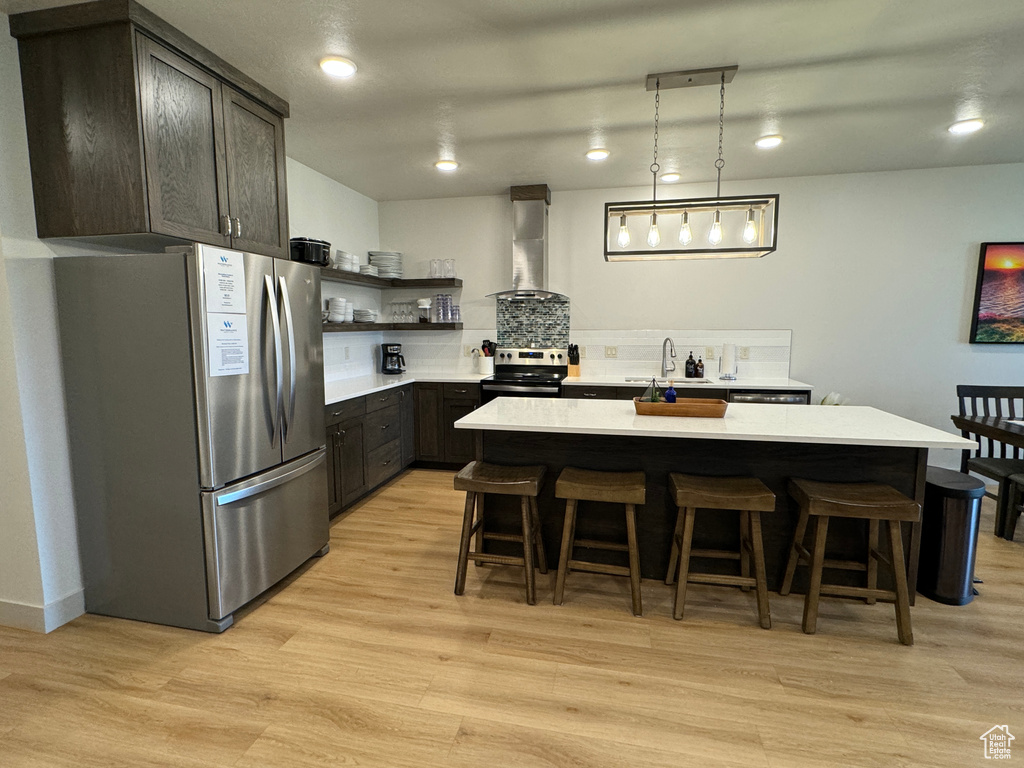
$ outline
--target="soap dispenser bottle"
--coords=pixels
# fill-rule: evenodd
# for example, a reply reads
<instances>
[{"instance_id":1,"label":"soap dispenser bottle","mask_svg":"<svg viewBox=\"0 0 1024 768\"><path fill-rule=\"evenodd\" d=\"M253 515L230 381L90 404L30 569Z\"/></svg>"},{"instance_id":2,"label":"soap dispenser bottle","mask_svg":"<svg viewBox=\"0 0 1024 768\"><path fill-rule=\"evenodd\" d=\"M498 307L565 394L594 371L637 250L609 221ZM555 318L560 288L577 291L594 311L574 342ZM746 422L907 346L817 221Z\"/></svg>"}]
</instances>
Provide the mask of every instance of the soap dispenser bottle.
<instances>
[{"instance_id":1,"label":"soap dispenser bottle","mask_svg":"<svg viewBox=\"0 0 1024 768\"><path fill-rule=\"evenodd\" d=\"M691 351L685 363L685 378L696 378L696 363Z\"/></svg>"},{"instance_id":2,"label":"soap dispenser bottle","mask_svg":"<svg viewBox=\"0 0 1024 768\"><path fill-rule=\"evenodd\" d=\"M705 367L701 357L698 357L696 365L695 373L697 378L704 378Z\"/></svg>"}]
</instances>

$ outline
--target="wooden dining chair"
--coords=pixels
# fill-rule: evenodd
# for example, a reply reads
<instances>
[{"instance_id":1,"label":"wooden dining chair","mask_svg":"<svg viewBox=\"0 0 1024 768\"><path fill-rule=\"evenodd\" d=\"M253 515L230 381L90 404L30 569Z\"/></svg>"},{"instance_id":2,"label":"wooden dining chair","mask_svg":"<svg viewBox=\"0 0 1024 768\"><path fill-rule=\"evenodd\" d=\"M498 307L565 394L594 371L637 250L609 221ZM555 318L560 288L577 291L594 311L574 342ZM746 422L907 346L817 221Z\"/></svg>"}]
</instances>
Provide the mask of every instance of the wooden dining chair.
<instances>
[{"instance_id":1,"label":"wooden dining chair","mask_svg":"<svg viewBox=\"0 0 1024 768\"><path fill-rule=\"evenodd\" d=\"M961 472L971 472L996 481L998 485L998 494L985 493L991 498L995 498L997 509L994 534L1005 538L1010 498L1010 476L1019 473L1024 473L1024 449L972 433L968 430L962 430L962 436L978 443L978 449L965 449L962 453ZM957 392L960 415L970 417L994 417L1013 420L1024 420L1024 386L957 385Z\"/></svg>"}]
</instances>

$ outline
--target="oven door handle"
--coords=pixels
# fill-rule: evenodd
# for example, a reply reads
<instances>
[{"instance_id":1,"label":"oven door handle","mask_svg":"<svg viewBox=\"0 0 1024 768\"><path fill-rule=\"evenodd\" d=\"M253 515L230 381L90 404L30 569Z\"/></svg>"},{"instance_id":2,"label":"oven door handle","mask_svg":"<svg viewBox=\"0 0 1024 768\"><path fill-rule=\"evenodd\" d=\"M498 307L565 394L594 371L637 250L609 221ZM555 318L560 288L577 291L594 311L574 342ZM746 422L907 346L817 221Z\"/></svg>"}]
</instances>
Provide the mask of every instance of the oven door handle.
<instances>
[{"instance_id":1,"label":"oven door handle","mask_svg":"<svg viewBox=\"0 0 1024 768\"><path fill-rule=\"evenodd\" d=\"M532 386L501 384L493 384L485 383L480 386L486 391L498 392L521 393L559 394L561 389L557 386Z\"/></svg>"}]
</instances>

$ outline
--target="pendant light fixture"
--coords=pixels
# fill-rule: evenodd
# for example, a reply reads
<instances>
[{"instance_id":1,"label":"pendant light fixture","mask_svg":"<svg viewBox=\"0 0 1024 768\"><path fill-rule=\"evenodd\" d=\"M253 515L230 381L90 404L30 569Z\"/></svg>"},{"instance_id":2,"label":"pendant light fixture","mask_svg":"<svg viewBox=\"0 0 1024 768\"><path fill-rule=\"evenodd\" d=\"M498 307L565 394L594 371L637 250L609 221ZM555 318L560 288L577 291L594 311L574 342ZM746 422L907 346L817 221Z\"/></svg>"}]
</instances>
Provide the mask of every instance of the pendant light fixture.
<instances>
[{"instance_id":1,"label":"pendant light fixture","mask_svg":"<svg viewBox=\"0 0 1024 768\"><path fill-rule=\"evenodd\" d=\"M724 165L724 125L725 85L735 77L738 67L732 66L647 75L647 91L655 91L655 115L653 161L650 166L653 179L651 200L605 204L605 261L725 258L761 257L777 249L778 195L721 197L721 176ZM716 171L716 195L712 198L696 198L658 201L657 197L658 163L661 90L718 84L720 92L718 156L714 163ZM646 248L631 243L628 219L642 216L647 220ZM678 236L663 242L660 230L666 227Z\"/></svg>"}]
</instances>

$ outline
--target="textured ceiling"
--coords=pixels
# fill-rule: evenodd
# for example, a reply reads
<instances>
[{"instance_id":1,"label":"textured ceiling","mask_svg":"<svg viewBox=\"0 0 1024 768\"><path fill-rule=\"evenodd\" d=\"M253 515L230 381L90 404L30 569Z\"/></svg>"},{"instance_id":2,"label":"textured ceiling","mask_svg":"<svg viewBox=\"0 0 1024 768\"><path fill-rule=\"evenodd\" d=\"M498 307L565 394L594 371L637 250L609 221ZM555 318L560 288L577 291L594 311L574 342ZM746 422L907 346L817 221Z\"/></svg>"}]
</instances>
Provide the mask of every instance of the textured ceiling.
<instances>
[{"instance_id":1,"label":"textured ceiling","mask_svg":"<svg viewBox=\"0 0 1024 768\"><path fill-rule=\"evenodd\" d=\"M288 155L377 200L498 194L515 184L546 182L555 190L649 184L653 125L653 96L643 88L647 73L738 64L739 71L726 94L725 180L1024 161L1024 1L1008 0L542 0L142 0L148 8L291 102L287 139ZM662 93L660 157L664 169L680 171L683 182L712 180L717 140L718 92L709 87ZM334 53L355 59L360 71L351 81L330 81L316 66L321 56ZM953 137L945 129L955 118L984 116L987 128L973 136ZM771 153L753 148L758 135L779 132L786 142ZM440 174L432 163L448 151L462 164L457 173ZM605 163L587 162L583 152L598 144L613 152ZM62 3L0 0L7 12Z\"/></svg>"}]
</instances>

